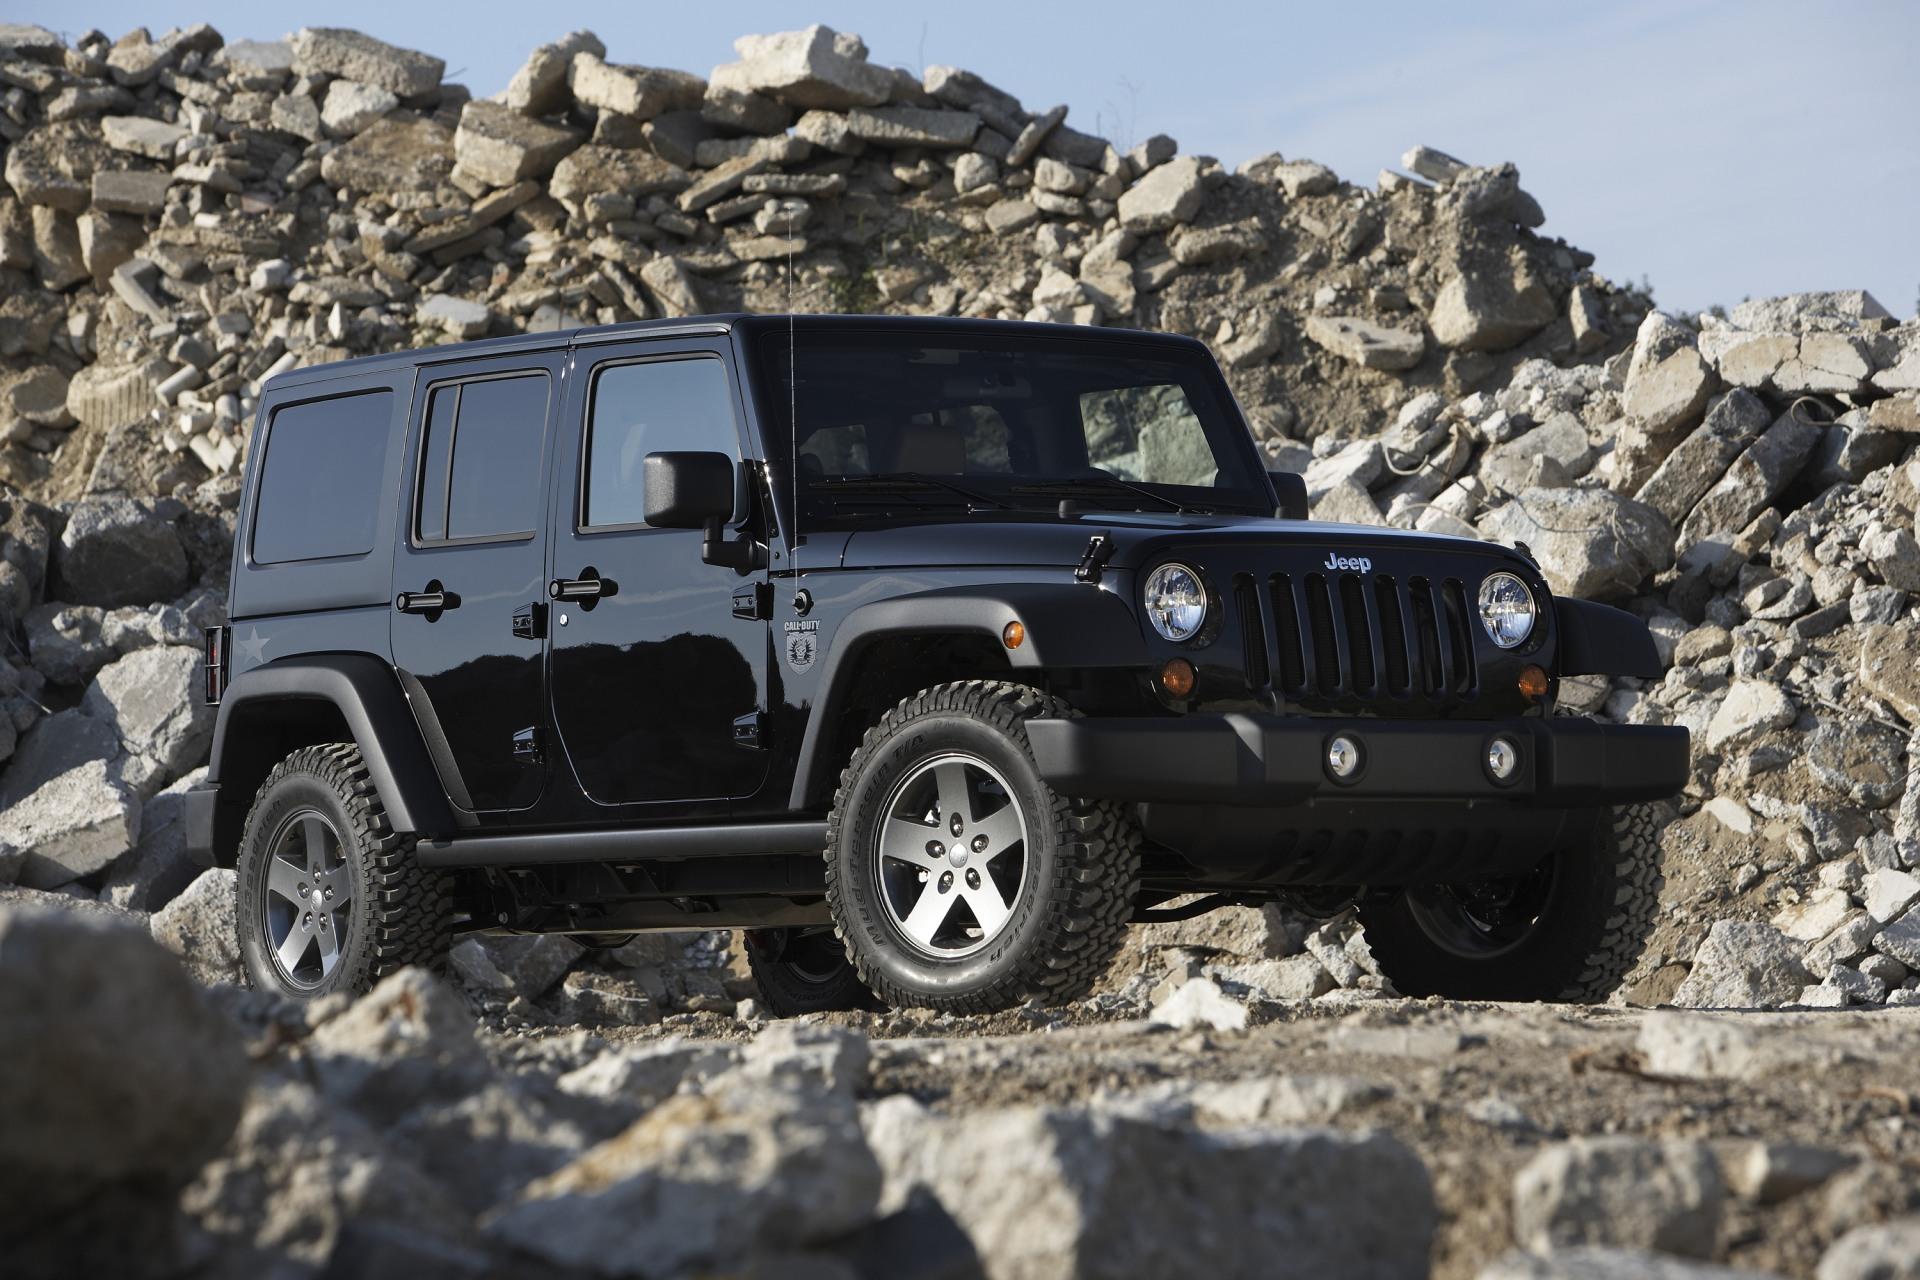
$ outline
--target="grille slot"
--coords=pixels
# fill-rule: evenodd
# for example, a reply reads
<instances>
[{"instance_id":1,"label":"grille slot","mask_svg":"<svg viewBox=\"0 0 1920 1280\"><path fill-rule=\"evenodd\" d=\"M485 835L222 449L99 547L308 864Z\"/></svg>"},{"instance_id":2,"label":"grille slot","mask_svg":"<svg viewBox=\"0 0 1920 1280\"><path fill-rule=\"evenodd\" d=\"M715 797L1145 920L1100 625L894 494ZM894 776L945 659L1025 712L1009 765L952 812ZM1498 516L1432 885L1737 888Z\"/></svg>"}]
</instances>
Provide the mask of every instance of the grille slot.
<instances>
[{"instance_id":1,"label":"grille slot","mask_svg":"<svg viewBox=\"0 0 1920 1280\"><path fill-rule=\"evenodd\" d=\"M1418 577L1402 580L1385 575L1311 573L1299 579L1275 573L1266 580L1267 613L1262 614L1259 584L1246 574L1234 579L1249 685L1256 689L1274 688L1292 701L1348 709L1374 702L1423 702L1442 710L1478 692L1472 617L1460 580Z\"/></svg>"}]
</instances>

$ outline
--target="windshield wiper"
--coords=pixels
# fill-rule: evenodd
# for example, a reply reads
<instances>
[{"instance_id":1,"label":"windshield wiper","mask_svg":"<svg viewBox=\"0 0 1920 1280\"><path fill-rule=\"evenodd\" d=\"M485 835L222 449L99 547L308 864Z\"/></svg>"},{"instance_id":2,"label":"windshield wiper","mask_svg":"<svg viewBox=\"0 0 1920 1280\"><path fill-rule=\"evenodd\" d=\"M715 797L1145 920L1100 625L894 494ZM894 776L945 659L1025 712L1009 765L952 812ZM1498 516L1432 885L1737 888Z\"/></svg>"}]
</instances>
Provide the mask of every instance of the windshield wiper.
<instances>
[{"instance_id":1,"label":"windshield wiper","mask_svg":"<svg viewBox=\"0 0 1920 1280\"><path fill-rule=\"evenodd\" d=\"M1182 514L1213 514L1206 509L1191 507L1141 485L1114 476L1064 478L1013 487L1012 493L1057 496L1093 492L1115 493L1124 492L1147 498L1167 510Z\"/></svg>"},{"instance_id":2,"label":"windshield wiper","mask_svg":"<svg viewBox=\"0 0 1920 1280\"><path fill-rule=\"evenodd\" d=\"M944 478L915 472L895 472L870 475L852 475L820 478L810 482L809 488L851 493L896 494L916 489L941 488L972 501L1004 509L1013 509L1013 504L969 488Z\"/></svg>"}]
</instances>

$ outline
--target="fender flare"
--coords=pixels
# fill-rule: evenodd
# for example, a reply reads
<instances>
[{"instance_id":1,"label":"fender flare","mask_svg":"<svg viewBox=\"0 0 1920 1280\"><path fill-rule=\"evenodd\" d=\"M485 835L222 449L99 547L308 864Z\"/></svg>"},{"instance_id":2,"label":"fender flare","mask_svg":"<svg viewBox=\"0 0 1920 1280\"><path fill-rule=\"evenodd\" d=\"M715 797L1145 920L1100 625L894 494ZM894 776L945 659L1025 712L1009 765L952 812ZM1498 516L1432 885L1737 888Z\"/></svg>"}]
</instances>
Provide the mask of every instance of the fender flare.
<instances>
[{"instance_id":1,"label":"fender flare","mask_svg":"<svg viewBox=\"0 0 1920 1280\"><path fill-rule=\"evenodd\" d=\"M370 778L396 833L431 833L452 830L457 824L407 701L391 668L373 656L352 654L309 654L278 660L242 673L230 682L220 702L208 772L208 784L218 784L235 717L264 704L304 700L329 702L340 712L368 769ZM235 797L229 802L240 804L242 813L250 798Z\"/></svg>"},{"instance_id":2,"label":"fender flare","mask_svg":"<svg viewBox=\"0 0 1920 1280\"><path fill-rule=\"evenodd\" d=\"M1647 622L1620 608L1579 599L1555 598L1554 605L1561 675L1602 675L1658 679L1666 673Z\"/></svg>"},{"instance_id":3,"label":"fender flare","mask_svg":"<svg viewBox=\"0 0 1920 1280\"><path fill-rule=\"evenodd\" d=\"M1088 584L1015 583L933 589L863 605L849 613L833 632L826 649L816 697L800 744L790 803L796 811L806 808L819 778L836 776L845 761L821 761L823 726L836 726L850 698L855 659L874 641L899 635L980 634L999 642L1008 623L1018 622L1025 628L1025 642L1006 654L1014 670L1078 668L1145 668L1151 663L1136 617L1120 595Z\"/></svg>"}]
</instances>

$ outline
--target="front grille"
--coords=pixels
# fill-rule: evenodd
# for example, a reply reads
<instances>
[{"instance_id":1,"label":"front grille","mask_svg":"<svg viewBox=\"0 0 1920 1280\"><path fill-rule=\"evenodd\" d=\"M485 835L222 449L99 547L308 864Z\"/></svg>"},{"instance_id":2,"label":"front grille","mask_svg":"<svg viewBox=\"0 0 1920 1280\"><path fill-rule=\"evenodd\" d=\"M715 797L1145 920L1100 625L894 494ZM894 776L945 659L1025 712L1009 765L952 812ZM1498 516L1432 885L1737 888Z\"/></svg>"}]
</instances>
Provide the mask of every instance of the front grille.
<instances>
[{"instance_id":1,"label":"front grille","mask_svg":"<svg viewBox=\"0 0 1920 1280\"><path fill-rule=\"evenodd\" d=\"M1426 702L1444 710L1477 692L1478 676L1471 624L1462 583L1456 579L1309 573L1301 576L1272 574L1263 595L1250 575L1239 575L1234 582L1249 684L1257 690L1273 690L1290 702L1344 708L1373 701Z\"/></svg>"}]
</instances>

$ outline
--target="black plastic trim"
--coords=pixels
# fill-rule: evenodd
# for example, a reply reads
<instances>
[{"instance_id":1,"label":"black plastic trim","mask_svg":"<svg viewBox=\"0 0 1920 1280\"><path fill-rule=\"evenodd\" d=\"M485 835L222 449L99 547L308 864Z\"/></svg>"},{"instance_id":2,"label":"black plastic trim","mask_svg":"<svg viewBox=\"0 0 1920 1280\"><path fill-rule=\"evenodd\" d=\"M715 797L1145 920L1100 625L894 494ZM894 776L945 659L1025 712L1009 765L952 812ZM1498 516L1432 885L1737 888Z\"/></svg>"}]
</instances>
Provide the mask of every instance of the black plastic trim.
<instances>
[{"instance_id":1,"label":"black plastic trim","mask_svg":"<svg viewBox=\"0 0 1920 1280\"><path fill-rule=\"evenodd\" d=\"M1614 607L1580 599L1557 598L1553 601L1559 644L1559 675L1600 675L1658 679L1666 673L1647 623L1633 614Z\"/></svg>"},{"instance_id":2,"label":"black plastic trim","mask_svg":"<svg viewBox=\"0 0 1920 1280\"><path fill-rule=\"evenodd\" d=\"M422 865L442 868L527 866L571 863L660 861L781 854L820 854L826 847L825 821L777 821L649 828L624 828L487 834L425 840L416 845L416 856Z\"/></svg>"}]
</instances>

